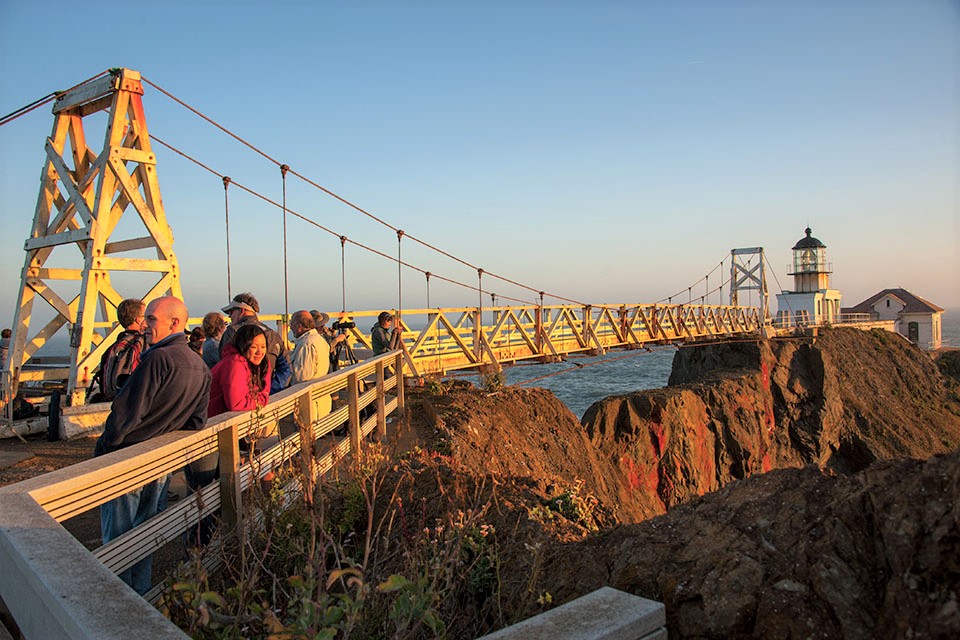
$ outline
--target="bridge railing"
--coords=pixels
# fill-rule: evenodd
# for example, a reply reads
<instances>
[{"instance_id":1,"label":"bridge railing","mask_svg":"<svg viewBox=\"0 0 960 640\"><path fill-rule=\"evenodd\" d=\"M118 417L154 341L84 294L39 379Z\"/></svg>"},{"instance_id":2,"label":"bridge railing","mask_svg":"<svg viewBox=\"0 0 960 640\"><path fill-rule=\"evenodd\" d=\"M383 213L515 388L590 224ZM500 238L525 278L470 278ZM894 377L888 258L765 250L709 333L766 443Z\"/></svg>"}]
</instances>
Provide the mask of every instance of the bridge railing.
<instances>
[{"instance_id":1,"label":"bridge railing","mask_svg":"<svg viewBox=\"0 0 960 640\"><path fill-rule=\"evenodd\" d=\"M527 359L554 358L577 353L604 353L607 349L757 333L763 325L758 308L715 305L608 305L586 306L558 305L554 306L510 306L404 310L402 315L403 335L408 373L415 376L488 365L498 365ZM368 335L357 333L354 337L362 347L370 347Z\"/></svg>"},{"instance_id":2,"label":"bridge railing","mask_svg":"<svg viewBox=\"0 0 960 640\"><path fill-rule=\"evenodd\" d=\"M273 395L269 404L259 412L231 412L212 419L202 431L176 431L127 448L0 489L0 594L26 638L128 638L131 634L130 620L136 620L137 635L153 638L184 636L151 606L114 576L174 540L204 517L220 509L225 528L238 523L245 491L265 473L296 457L313 461L308 467L314 478L330 470L349 454L359 452L363 439L375 431L384 437L387 414L403 412L402 352L394 351ZM90 553L59 524L215 452L220 455L221 480L178 502L141 525ZM270 448L244 460L237 446L241 438L256 438L265 428L290 416L305 426ZM325 415L317 415L317 401L335 392L347 402ZM316 458L310 442L327 435L330 445ZM338 438L331 433L343 423L348 423L348 435ZM375 408L369 417L361 419L362 409ZM147 599L156 598L161 590L156 586ZM294 481L286 489L296 491L299 487ZM301 431L312 436L301 441Z\"/></svg>"}]
</instances>

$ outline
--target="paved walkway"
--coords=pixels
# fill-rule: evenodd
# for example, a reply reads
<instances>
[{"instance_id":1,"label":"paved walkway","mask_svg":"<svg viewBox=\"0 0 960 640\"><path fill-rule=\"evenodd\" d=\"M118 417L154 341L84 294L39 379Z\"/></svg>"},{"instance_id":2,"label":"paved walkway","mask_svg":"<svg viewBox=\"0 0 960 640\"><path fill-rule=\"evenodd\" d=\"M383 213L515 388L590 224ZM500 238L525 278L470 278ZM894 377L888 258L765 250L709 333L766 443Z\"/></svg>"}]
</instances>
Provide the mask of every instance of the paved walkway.
<instances>
[{"instance_id":1,"label":"paved walkway","mask_svg":"<svg viewBox=\"0 0 960 640\"><path fill-rule=\"evenodd\" d=\"M3 469L11 467L34 456L34 454L28 451L0 451L0 469Z\"/></svg>"}]
</instances>

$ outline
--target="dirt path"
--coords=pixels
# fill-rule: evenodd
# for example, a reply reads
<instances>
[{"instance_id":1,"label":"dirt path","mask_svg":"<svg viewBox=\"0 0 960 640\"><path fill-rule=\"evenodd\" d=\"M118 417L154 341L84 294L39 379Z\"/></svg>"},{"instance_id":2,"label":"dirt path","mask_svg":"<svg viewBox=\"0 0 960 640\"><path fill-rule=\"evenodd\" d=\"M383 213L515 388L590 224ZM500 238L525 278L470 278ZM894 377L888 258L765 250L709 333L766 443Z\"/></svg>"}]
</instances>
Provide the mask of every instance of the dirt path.
<instances>
[{"instance_id":1,"label":"dirt path","mask_svg":"<svg viewBox=\"0 0 960 640\"><path fill-rule=\"evenodd\" d=\"M0 486L9 485L92 458L96 437L88 437L50 442L43 435L26 437L26 443L16 438L0 440ZM92 509L60 524L88 549L93 550L101 546L99 509ZM157 579L172 572L182 557L182 545L177 541L169 544L155 554L155 575ZM172 491L181 497L185 492L181 473L175 475L171 485Z\"/></svg>"}]
</instances>

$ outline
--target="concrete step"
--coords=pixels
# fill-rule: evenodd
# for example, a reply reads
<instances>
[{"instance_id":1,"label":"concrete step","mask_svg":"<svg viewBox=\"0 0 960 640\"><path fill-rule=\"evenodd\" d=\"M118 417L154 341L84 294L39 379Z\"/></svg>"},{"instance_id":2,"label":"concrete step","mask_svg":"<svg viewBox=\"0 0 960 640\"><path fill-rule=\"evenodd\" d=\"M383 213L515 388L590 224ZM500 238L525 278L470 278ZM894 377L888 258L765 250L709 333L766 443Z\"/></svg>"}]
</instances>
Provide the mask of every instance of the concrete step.
<instances>
[{"instance_id":1,"label":"concrete step","mask_svg":"<svg viewBox=\"0 0 960 640\"><path fill-rule=\"evenodd\" d=\"M608 587L604 587L580 598L506 628L482 637L478 640L664 640L667 636L665 625L665 608L663 604Z\"/></svg>"}]
</instances>

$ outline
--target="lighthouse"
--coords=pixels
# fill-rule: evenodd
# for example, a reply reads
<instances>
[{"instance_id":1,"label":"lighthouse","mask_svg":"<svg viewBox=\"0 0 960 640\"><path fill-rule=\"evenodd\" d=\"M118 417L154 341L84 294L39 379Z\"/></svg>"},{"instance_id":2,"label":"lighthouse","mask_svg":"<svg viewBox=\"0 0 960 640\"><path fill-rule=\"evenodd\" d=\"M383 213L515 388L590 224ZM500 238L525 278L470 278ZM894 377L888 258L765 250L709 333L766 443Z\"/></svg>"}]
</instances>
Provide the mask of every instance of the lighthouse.
<instances>
[{"instance_id":1,"label":"lighthouse","mask_svg":"<svg viewBox=\"0 0 960 640\"><path fill-rule=\"evenodd\" d=\"M792 264L788 267L788 275L792 275L794 279L793 291L784 291L777 295L778 308L777 317L777 325L788 326L818 324L830 324L839 320L841 297L840 291L830 288L830 277L833 269L826 259L826 245L814 236L810 227L805 230L805 237L801 238L792 248L793 256Z\"/></svg>"}]
</instances>

